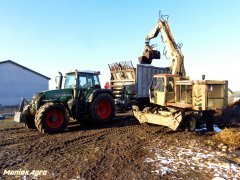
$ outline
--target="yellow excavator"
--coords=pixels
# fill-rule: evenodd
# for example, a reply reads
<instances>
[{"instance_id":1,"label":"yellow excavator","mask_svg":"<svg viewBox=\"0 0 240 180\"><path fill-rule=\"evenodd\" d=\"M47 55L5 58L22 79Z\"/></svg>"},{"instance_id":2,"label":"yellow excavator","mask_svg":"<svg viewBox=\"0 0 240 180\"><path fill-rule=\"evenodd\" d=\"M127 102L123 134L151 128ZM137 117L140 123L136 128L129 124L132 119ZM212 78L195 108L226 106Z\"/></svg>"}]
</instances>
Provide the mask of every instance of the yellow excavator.
<instances>
[{"instance_id":1,"label":"yellow excavator","mask_svg":"<svg viewBox=\"0 0 240 180\"><path fill-rule=\"evenodd\" d=\"M165 50L164 53L171 63L170 70L170 74L155 74L150 84L149 91L149 98L150 104L145 104L145 108L139 108L143 106L133 105L133 113L140 123L149 123L166 126L174 130L181 128L186 128L190 131L194 131L198 122L206 122L207 129L212 132L213 128L213 120L215 112L227 105L227 100L228 82L225 80L205 80L205 76L200 80L191 80L186 75L184 64L184 57L181 51L181 44L176 43L172 34L167 20L161 15L156 25L147 36L145 39L145 46L143 54L139 59L140 64L151 64L153 59L160 59L160 52L154 49L155 45L150 45L150 40L157 37L161 33L162 42L165 46Z\"/></svg>"}]
</instances>

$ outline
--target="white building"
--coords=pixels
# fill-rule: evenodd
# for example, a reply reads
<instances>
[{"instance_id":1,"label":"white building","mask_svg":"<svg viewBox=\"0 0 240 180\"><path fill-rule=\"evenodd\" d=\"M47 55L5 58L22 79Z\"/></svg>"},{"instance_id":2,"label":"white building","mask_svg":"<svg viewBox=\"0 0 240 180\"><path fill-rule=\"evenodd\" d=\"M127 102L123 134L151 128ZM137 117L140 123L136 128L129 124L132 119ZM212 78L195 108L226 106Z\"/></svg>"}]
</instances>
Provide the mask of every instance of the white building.
<instances>
[{"instance_id":1,"label":"white building","mask_svg":"<svg viewBox=\"0 0 240 180\"><path fill-rule=\"evenodd\" d=\"M50 78L43 75L28 68L14 62L10 60L8 60L0 62L0 105L2 106L6 106L19 105L21 100L21 96L27 99L31 99L34 93L39 92L44 90L48 90L49 86L48 85Z\"/></svg>"}]
</instances>

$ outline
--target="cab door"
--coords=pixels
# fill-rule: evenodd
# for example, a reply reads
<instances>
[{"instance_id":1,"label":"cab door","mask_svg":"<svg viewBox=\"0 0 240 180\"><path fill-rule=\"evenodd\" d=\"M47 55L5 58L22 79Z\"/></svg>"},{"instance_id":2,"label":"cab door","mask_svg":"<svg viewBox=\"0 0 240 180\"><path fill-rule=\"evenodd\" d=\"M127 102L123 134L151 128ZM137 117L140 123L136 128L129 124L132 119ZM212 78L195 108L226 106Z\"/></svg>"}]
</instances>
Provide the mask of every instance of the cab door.
<instances>
[{"instance_id":1,"label":"cab door","mask_svg":"<svg viewBox=\"0 0 240 180\"><path fill-rule=\"evenodd\" d=\"M158 77L157 82L157 86L156 90L157 96L157 104L163 106L165 105L166 101L166 93L165 89L166 90L165 86L166 82L165 84L166 80L166 77Z\"/></svg>"},{"instance_id":2,"label":"cab door","mask_svg":"<svg viewBox=\"0 0 240 180\"><path fill-rule=\"evenodd\" d=\"M157 80L157 79L155 76L152 80L151 85L150 83L149 93L149 97L150 103L156 104L157 102L157 95L155 91Z\"/></svg>"},{"instance_id":3,"label":"cab door","mask_svg":"<svg viewBox=\"0 0 240 180\"><path fill-rule=\"evenodd\" d=\"M166 102L172 103L175 102L175 98L174 87L174 78L172 77L167 77L166 80L167 78L166 85Z\"/></svg>"},{"instance_id":4,"label":"cab door","mask_svg":"<svg viewBox=\"0 0 240 180\"><path fill-rule=\"evenodd\" d=\"M89 96L92 93L94 84L93 79L93 75L88 73L79 73L79 83L78 81L79 87L79 98L83 100L86 100Z\"/></svg>"},{"instance_id":5,"label":"cab door","mask_svg":"<svg viewBox=\"0 0 240 180\"><path fill-rule=\"evenodd\" d=\"M149 93L150 101L151 103L161 105L165 105L166 96L165 87L165 77L154 77L151 84Z\"/></svg>"}]
</instances>

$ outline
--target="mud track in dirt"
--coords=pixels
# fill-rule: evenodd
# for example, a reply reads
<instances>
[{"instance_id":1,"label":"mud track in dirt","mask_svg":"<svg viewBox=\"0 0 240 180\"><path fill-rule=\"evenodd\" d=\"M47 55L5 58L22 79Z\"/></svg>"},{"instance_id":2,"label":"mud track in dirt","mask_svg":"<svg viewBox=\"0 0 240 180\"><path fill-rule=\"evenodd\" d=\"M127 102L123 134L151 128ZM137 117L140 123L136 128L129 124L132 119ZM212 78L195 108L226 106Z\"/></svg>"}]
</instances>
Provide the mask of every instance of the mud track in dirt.
<instances>
[{"instance_id":1,"label":"mud track in dirt","mask_svg":"<svg viewBox=\"0 0 240 180\"><path fill-rule=\"evenodd\" d=\"M125 117L117 117L109 124L102 126L83 127L72 121L67 130L63 134L45 135L35 130L28 130L23 125L12 122L0 122L0 178L7 179L13 178L13 176L4 175L4 170L47 170L47 175L39 177L54 179L67 179L71 178L78 179L82 178L87 179L104 179L129 178L148 179L169 178L192 177L196 176L202 178L210 178L214 177L214 173L209 173L205 172L199 174L199 172L189 171L189 167L185 167L186 173L178 173L173 170L166 173L162 171L156 173L156 169L160 166L155 162L157 150L162 148L163 153L167 151L171 147L189 148L189 144L193 142L200 148L209 150L209 146L203 142L211 138L212 134L204 134L183 132L172 132L167 128L151 125L141 125L131 116ZM210 150L211 151L217 148L214 145ZM233 173L234 177L238 171Z\"/></svg>"}]
</instances>

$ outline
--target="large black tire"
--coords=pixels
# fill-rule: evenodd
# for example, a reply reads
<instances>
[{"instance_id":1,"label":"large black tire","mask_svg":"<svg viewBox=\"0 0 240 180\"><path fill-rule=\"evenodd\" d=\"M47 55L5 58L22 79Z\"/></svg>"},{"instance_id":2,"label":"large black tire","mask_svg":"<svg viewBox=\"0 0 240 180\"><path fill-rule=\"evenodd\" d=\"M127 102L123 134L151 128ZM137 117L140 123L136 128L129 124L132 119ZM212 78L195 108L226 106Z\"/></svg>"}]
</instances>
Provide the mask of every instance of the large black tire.
<instances>
[{"instance_id":1,"label":"large black tire","mask_svg":"<svg viewBox=\"0 0 240 180\"><path fill-rule=\"evenodd\" d=\"M21 119L22 117L25 121L25 127L27 127L29 129L36 129L35 121L34 120L34 116L31 115L30 110L30 105L26 105L24 108L21 117L22 115Z\"/></svg>"},{"instance_id":2,"label":"large black tire","mask_svg":"<svg viewBox=\"0 0 240 180\"><path fill-rule=\"evenodd\" d=\"M214 119L214 112L210 110L206 111L203 111L202 118L205 120L206 124L207 131L214 131L213 123Z\"/></svg>"},{"instance_id":3,"label":"large black tire","mask_svg":"<svg viewBox=\"0 0 240 180\"><path fill-rule=\"evenodd\" d=\"M196 128L197 124L197 119L193 116L190 115L187 119L186 122L186 127L189 132L194 132Z\"/></svg>"},{"instance_id":4,"label":"large black tire","mask_svg":"<svg viewBox=\"0 0 240 180\"><path fill-rule=\"evenodd\" d=\"M67 126L69 118L69 116L65 107L62 105L54 103L47 103L42 106L39 109L36 114L35 121L35 122L37 129L43 133L50 134L58 133L63 132L63 131Z\"/></svg>"},{"instance_id":5,"label":"large black tire","mask_svg":"<svg viewBox=\"0 0 240 180\"><path fill-rule=\"evenodd\" d=\"M108 122L114 117L115 113L115 104L113 99L112 96L106 93L101 93L96 96L90 106L89 111L89 115L92 120L97 123L104 123Z\"/></svg>"}]
</instances>

